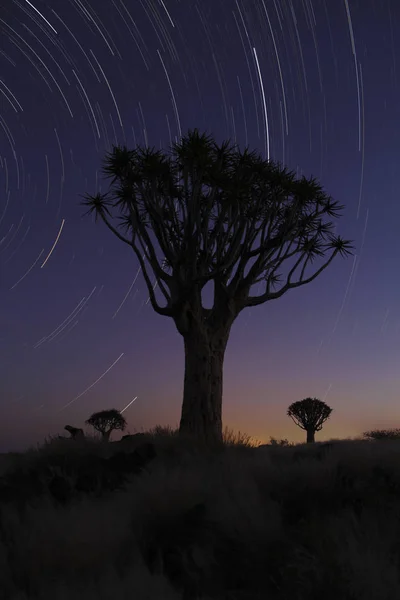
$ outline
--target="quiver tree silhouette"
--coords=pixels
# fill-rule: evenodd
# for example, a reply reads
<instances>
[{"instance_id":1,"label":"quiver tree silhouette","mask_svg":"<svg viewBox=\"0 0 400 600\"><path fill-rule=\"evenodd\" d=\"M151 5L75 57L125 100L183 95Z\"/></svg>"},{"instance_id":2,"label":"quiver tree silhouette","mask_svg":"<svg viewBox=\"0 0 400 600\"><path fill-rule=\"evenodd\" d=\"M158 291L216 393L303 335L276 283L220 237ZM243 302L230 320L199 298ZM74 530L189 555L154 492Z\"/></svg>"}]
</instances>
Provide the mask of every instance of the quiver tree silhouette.
<instances>
[{"instance_id":1,"label":"quiver tree silhouette","mask_svg":"<svg viewBox=\"0 0 400 600\"><path fill-rule=\"evenodd\" d=\"M116 409L110 409L94 413L91 416L85 423L92 426L97 431L101 433L103 441L108 441L113 430L124 430L127 424L123 415Z\"/></svg>"},{"instance_id":2,"label":"quiver tree silhouette","mask_svg":"<svg viewBox=\"0 0 400 600\"><path fill-rule=\"evenodd\" d=\"M307 398L291 404L288 409L287 415L291 417L295 424L307 432L307 443L315 443L315 432L321 430L324 423L329 417L333 410L323 401L316 398Z\"/></svg>"},{"instance_id":3,"label":"quiver tree silhouette","mask_svg":"<svg viewBox=\"0 0 400 600\"><path fill-rule=\"evenodd\" d=\"M153 309L157 314L172 318L184 341L185 365L183 398L179 432L199 435L218 442L222 441L222 401L224 356L232 325L242 310L279 298L288 291L311 282L323 272L337 255L346 256L351 254L352 245L334 233L334 223L324 219L338 217L343 207L326 194L314 178L296 178L293 172L246 149L241 151L227 140L219 146L208 134L200 134L196 128L172 146L169 155L153 148L114 147L105 157L103 172L110 180L110 188L105 194L83 195L87 213L101 219L116 237L133 249L141 268ZM202 303L202 291L208 282L213 282L213 307L205 308ZM253 286L263 282L263 291L258 295L251 294ZM288 265L282 285L282 264ZM311 269L315 259L322 259L322 264ZM120 226L114 224L114 218L119 218ZM155 276L152 282L150 268ZM158 301L162 296L164 307Z\"/></svg>"}]
</instances>

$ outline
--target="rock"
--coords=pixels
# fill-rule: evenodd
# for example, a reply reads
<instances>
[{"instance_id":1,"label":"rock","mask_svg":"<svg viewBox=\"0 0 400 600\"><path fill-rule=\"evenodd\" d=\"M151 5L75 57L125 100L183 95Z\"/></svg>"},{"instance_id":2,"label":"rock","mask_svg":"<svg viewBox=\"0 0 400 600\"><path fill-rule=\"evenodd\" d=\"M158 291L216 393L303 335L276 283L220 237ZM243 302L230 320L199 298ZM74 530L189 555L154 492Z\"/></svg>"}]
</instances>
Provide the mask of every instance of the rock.
<instances>
[{"instance_id":1,"label":"rock","mask_svg":"<svg viewBox=\"0 0 400 600\"><path fill-rule=\"evenodd\" d=\"M82 429L80 428L76 428L72 426L68 425L67 425L63 428L66 430L70 433L72 439L78 439L76 440L83 439L85 438L84 433Z\"/></svg>"}]
</instances>

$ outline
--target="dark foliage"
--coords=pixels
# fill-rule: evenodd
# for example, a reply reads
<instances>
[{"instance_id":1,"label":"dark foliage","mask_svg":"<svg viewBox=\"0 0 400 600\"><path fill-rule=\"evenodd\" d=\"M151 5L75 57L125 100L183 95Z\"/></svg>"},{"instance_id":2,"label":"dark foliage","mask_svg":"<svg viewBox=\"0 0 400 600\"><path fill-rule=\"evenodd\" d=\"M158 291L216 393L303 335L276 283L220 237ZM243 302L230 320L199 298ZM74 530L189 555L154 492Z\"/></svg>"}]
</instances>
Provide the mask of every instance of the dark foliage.
<instances>
[{"instance_id":1,"label":"dark foliage","mask_svg":"<svg viewBox=\"0 0 400 600\"><path fill-rule=\"evenodd\" d=\"M139 474L152 459L156 458L156 450L154 444L146 443L129 453L120 452L108 458L104 458L94 455L87 455L83 457L61 456L50 456L27 469L19 469L9 472L0 478L0 503L16 503L22 507L29 503L35 502L45 495L50 496L56 503L63 504L68 503L84 494L93 494L100 495L122 488L130 476Z\"/></svg>"},{"instance_id":2,"label":"dark foliage","mask_svg":"<svg viewBox=\"0 0 400 600\"><path fill-rule=\"evenodd\" d=\"M370 440L391 440L400 439L400 429L390 429L388 430L376 430L368 431L363 433L363 437Z\"/></svg>"}]
</instances>

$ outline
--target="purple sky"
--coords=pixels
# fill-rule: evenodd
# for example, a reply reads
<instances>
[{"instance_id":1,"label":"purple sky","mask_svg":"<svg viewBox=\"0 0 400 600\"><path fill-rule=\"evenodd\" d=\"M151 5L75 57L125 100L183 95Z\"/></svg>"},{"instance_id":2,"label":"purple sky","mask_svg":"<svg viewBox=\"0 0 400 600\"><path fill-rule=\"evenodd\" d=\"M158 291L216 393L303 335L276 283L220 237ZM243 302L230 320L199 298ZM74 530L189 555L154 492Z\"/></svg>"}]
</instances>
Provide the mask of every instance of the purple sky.
<instances>
[{"instance_id":1,"label":"purple sky","mask_svg":"<svg viewBox=\"0 0 400 600\"><path fill-rule=\"evenodd\" d=\"M354 436L369 428L400 426L399 372L400 302L400 238L397 229L400 209L397 187L400 103L400 5L397 1L249 0L51 0L0 0L0 388L1 392L0 451L23 449L63 430L65 423L81 427L92 412L112 407L121 410L138 397L124 413L131 432L158 425L179 424L183 383L183 343L171 320L154 314L140 273L135 255L103 226L83 217L79 194L97 192L102 158L113 143L146 144L166 149L191 127L212 133L220 143L226 137L283 163L300 174L316 176L331 195L347 206L337 231L356 242L356 258L337 259L316 281L277 300L243 312L233 326L225 360L223 424L267 442L270 435L300 442L306 436L286 415L288 404L308 396L320 397L335 410L317 439Z\"/></svg>"}]
</instances>

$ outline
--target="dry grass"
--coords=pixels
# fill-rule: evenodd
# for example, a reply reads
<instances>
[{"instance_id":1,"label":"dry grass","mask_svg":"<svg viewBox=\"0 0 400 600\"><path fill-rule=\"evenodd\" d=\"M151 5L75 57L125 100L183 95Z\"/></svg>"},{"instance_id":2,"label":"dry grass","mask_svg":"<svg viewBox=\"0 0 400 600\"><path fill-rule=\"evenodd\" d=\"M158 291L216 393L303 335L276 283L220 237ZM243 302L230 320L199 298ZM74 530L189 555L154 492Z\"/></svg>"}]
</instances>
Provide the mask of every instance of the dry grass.
<instances>
[{"instance_id":1,"label":"dry grass","mask_svg":"<svg viewBox=\"0 0 400 600\"><path fill-rule=\"evenodd\" d=\"M168 428L156 428L137 441L124 443L132 449L135 444L151 439L156 446L158 455L143 474L130 478L125 489L95 497L84 497L65 506L56 506L49 493L22 509L0 502L0 589L5 600L109 600L113 599L165 600L315 600L391 600L400 597L400 442L338 441L326 448L321 444L310 445L254 447L245 435L224 431L224 447L209 452L201 444L176 436L176 431ZM89 453L108 456L124 444L102 444L92 440L78 442L50 439L41 447L10 458L8 472L17 467L31 468L55 456L68 453L79 461Z\"/></svg>"}]
</instances>

